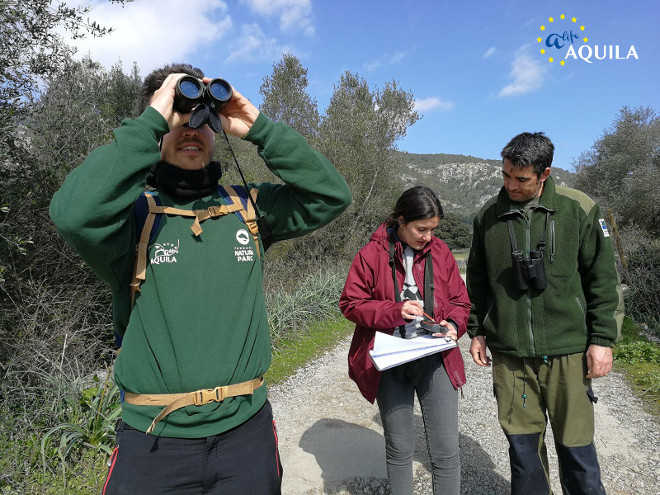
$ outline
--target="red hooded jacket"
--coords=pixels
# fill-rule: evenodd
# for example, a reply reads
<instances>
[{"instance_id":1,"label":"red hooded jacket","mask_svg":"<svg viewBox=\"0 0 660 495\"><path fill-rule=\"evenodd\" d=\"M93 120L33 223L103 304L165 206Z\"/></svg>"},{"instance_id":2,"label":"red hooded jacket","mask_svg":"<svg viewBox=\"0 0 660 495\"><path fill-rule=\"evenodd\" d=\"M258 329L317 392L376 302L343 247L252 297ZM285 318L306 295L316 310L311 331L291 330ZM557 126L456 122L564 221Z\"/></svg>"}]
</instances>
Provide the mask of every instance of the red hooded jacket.
<instances>
[{"instance_id":1,"label":"red hooded jacket","mask_svg":"<svg viewBox=\"0 0 660 495\"><path fill-rule=\"evenodd\" d=\"M371 403L375 401L381 375L372 362L368 352L373 348L376 331L382 331L392 335L396 327L406 323L401 315L402 302L395 302L392 270L389 264L389 237L384 223L373 234L370 241L358 252L352 263L339 303L342 314L356 325L348 357L349 377L355 381L363 396ZM435 236L422 250L415 252L413 274L418 287L423 297L424 286L425 258L428 250L432 250L435 306L433 316L436 321L451 320L458 325L458 338L466 333L466 325L469 314L470 304L466 288L455 260L446 244ZM463 358L458 347L439 354L455 389L466 383ZM403 247L401 241L395 241L395 252L397 283L399 288L403 287L405 273L402 262Z\"/></svg>"}]
</instances>

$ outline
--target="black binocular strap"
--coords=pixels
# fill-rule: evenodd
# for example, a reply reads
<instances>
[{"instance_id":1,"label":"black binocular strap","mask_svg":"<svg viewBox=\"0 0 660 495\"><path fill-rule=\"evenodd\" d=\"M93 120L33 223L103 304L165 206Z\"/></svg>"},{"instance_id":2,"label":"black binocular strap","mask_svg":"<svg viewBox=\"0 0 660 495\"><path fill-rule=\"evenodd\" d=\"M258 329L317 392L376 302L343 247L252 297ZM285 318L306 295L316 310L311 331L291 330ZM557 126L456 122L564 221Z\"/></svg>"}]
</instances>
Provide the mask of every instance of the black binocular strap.
<instances>
[{"instance_id":1,"label":"black binocular strap","mask_svg":"<svg viewBox=\"0 0 660 495\"><path fill-rule=\"evenodd\" d=\"M247 193L248 199L252 204L255 210L256 222L265 252L274 242L272 233L269 226L266 221L265 217L262 216L251 194L249 194L249 189L246 180L237 160L236 156L231 145L227 135L223 129L223 135L224 135L230 151L246 191Z\"/></svg>"},{"instance_id":2,"label":"black binocular strap","mask_svg":"<svg viewBox=\"0 0 660 495\"><path fill-rule=\"evenodd\" d=\"M550 217L550 211L546 211L546 219L542 233L537 248L539 250L544 251L546 242L545 241L546 233ZM511 243L512 251L519 251L517 245L516 239L514 234L512 220L507 218L507 222Z\"/></svg>"},{"instance_id":3,"label":"black binocular strap","mask_svg":"<svg viewBox=\"0 0 660 495\"><path fill-rule=\"evenodd\" d=\"M432 259L431 249L425 256L424 293L423 301L424 307L424 312L433 318L435 317L433 312L434 304L433 259ZM389 262L392 272L394 287L394 294L396 303L401 302L401 298L396 276L395 259L395 250L393 241L390 238L389 245ZM405 335L405 325L401 325L399 328L401 335Z\"/></svg>"}]
</instances>

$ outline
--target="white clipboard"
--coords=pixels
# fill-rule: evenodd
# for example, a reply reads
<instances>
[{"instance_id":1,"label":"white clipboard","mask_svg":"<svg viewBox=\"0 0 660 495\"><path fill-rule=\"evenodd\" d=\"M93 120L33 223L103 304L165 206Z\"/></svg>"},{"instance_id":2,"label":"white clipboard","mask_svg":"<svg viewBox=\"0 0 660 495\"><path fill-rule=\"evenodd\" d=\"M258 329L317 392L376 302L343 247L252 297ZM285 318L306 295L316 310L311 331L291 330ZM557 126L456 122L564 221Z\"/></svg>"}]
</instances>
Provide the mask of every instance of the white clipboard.
<instances>
[{"instance_id":1,"label":"white clipboard","mask_svg":"<svg viewBox=\"0 0 660 495\"><path fill-rule=\"evenodd\" d=\"M426 356L453 348L457 346L456 341L452 340L447 341L443 338L437 338L430 335L425 335L409 339L405 339L392 336L386 333L377 331L376 334L373 349L369 351L372 361L377 370L383 371L391 368Z\"/></svg>"}]
</instances>

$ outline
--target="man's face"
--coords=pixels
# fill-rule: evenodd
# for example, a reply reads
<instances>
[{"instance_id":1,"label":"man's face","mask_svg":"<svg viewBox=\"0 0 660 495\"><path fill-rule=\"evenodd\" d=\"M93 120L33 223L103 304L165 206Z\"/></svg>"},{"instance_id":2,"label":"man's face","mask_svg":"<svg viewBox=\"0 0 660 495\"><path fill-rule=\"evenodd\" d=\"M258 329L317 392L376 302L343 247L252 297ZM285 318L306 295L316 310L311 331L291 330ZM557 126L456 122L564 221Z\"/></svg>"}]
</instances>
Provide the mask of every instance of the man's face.
<instances>
[{"instance_id":1,"label":"man's face","mask_svg":"<svg viewBox=\"0 0 660 495\"><path fill-rule=\"evenodd\" d=\"M161 157L166 162L182 169L191 170L203 169L210 163L214 148L215 135L207 124L202 127L197 129L193 129L185 125L171 131L162 138Z\"/></svg>"},{"instance_id":2,"label":"man's face","mask_svg":"<svg viewBox=\"0 0 660 495\"><path fill-rule=\"evenodd\" d=\"M550 174L550 167L546 168L539 178L537 175L532 164L525 167L515 167L510 160L504 158L503 162L502 173L505 188L511 201L518 202L524 202L540 195L544 182Z\"/></svg>"}]
</instances>

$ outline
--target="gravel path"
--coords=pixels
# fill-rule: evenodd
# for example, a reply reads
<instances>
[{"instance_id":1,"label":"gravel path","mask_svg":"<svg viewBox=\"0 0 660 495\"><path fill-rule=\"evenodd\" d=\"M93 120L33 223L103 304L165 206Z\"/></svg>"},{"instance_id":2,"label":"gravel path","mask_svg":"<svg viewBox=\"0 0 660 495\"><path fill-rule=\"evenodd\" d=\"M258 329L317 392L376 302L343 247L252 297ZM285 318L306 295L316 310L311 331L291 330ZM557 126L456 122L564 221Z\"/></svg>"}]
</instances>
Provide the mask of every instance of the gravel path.
<instances>
[{"instance_id":1,"label":"gravel path","mask_svg":"<svg viewBox=\"0 0 660 495\"><path fill-rule=\"evenodd\" d=\"M326 495L389 494L384 458L384 442L377 407L364 400L347 374L346 358L350 339L339 342L336 348L302 369L285 383L271 388L269 392L279 433L280 451L284 468L283 494L288 495ZM594 381L594 390L599 399L596 405L596 443L602 470L603 480L609 495L660 495L660 425L641 409L641 400L633 396L620 374L612 373L606 377ZM467 352L470 340L465 337L460 343L466 365L468 384L462 388L464 397L459 400L459 424L462 470L462 493L480 495L508 494L510 488L507 443L497 421L490 369L476 366ZM416 418L415 495L432 494L420 412L417 405ZM557 495L561 493L557 478L557 465L550 430L548 440L553 489Z\"/></svg>"}]
</instances>

